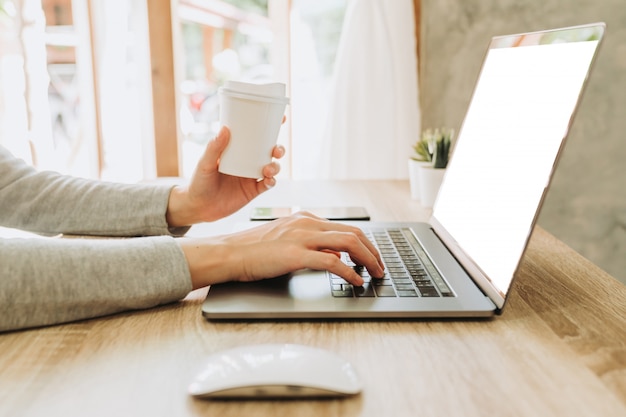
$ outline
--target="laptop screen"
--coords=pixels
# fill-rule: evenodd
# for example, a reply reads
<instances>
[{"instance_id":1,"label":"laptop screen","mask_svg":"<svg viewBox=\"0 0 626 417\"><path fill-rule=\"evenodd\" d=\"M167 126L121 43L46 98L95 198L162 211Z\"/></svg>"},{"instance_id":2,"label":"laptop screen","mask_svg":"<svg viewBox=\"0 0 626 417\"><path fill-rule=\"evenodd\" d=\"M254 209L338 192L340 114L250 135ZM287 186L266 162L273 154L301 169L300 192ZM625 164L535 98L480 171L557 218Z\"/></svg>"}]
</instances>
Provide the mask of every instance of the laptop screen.
<instances>
[{"instance_id":1,"label":"laptop screen","mask_svg":"<svg viewBox=\"0 0 626 417\"><path fill-rule=\"evenodd\" d=\"M464 121L460 130L448 169L433 210L433 223L441 225L448 241L458 248L474 270L484 277L502 298L502 302L520 262L554 169L564 139L568 132L584 84L604 30L603 23L554 31L494 38L490 45Z\"/></svg>"}]
</instances>

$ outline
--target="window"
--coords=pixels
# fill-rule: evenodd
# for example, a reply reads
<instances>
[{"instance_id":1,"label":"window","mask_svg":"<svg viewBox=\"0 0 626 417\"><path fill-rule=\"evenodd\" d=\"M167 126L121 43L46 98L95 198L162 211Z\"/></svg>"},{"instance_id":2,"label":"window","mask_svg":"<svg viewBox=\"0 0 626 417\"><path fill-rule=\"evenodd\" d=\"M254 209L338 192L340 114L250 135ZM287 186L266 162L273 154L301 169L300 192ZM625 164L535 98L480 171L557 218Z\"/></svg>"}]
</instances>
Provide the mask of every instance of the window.
<instances>
[{"instance_id":1,"label":"window","mask_svg":"<svg viewBox=\"0 0 626 417\"><path fill-rule=\"evenodd\" d=\"M347 0L326 0L322 1L302 0L293 0L290 18L291 56L291 86L292 132L291 151L292 163L291 176L296 179L307 179L316 178L318 171L317 161L322 157L321 139L327 116L328 103L330 99L329 91L334 69L334 64L341 33Z\"/></svg>"},{"instance_id":2,"label":"window","mask_svg":"<svg viewBox=\"0 0 626 417\"><path fill-rule=\"evenodd\" d=\"M270 59L270 47L272 39L267 1L252 0L201 2L185 0L180 0L178 8L182 41L182 79L178 86L181 102L179 113L179 121L182 134L182 175L189 177L192 173L198 159L207 143L219 130L219 107L217 91L226 79L237 79L255 82L263 82L275 79L275 71Z\"/></svg>"},{"instance_id":3,"label":"window","mask_svg":"<svg viewBox=\"0 0 626 417\"><path fill-rule=\"evenodd\" d=\"M0 50L0 81L3 93L0 103L0 141L19 156L31 161L40 169L51 169L78 176L134 183L150 174L151 139L150 122L147 118L149 84L144 75L149 73L146 33L145 2L138 0L93 1L89 0L48 0L20 2L5 0L0 2L4 14L1 25L3 44Z\"/></svg>"},{"instance_id":4,"label":"window","mask_svg":"<svg viewBox=\"0 0 626 417\"><path fill-rule=\"evenodd\" d=\"M233 78L259 81L272 80L286 82L291 102L287 109L288 118L278 140L288 148L281 175L296 178L316 178L322 153L321 139L329 105L329 93L341 33L349 0L180 0L174 3L168 0L39 0L18 3L29 4L32 9L17 9L18 0L0 0L0 142L40 167L80 176L127 182L134 182L159 176L190 176L205 145L218 129L217 90L226 79ZM22 37L27 29L35 32L33 36Z\"/></svg>"},{"instance_id":5,"label":"window","mask_svg":"<svg viewBox=\"0 0 626 417\"><path fill-rule=\"evenodd\" d=\"M296 178L308 178L315 170L310 155L319 152L318 139L323 123L326 97L347 0L293 0L247 1L199 2L180 0L178 11L182 30L184 78L180 85L180 92L183 99L179 114L182 133L183 175L189 176L208 140L214 136L219 128L217 90L226 79L237 79L255 82L276 81L286 82L290 88L291 105L288 109L290 116L287 126L282 129L279 141L288 147L288 157L281 161L283 172Z\"/></svg>"}]
</instances>

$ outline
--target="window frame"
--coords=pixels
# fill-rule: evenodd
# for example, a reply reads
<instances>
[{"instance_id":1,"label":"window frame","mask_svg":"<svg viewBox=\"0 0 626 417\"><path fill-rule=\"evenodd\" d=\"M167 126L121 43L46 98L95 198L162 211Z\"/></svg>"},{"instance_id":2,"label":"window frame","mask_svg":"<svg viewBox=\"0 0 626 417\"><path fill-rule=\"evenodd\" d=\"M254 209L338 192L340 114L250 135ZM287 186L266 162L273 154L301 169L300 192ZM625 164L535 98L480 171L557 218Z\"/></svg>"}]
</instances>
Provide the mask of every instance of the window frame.
<instances>
[{"instance_id":1,"label":"window frame","mask_svg":"<svg viewBox=\"0 0 626 417\"><path fill-rule=\"evenodd\" d=\"M268 0L268 18L243 12L234 6L219 0L149 0L148 5L148 28L149 32L152 81L155 156L157 177L176 177L182 175L181 156L181 133L178 112L179 93L176 91L181 77L175 67L176 57L177 31L173 28L179 28L181 19L228 29L240 24L257 25L270 25L272 32L276 34L272 47L271 55L278 77L287 80L291 80L290 67L290 22L289 18L292 4L292 0ZM420 44L419 40L421 15L421 0L413 0L415 13L418 63L420 54ZM292 144L290 117L288 112L286 124L282 129L287 130L287 146ZM291 160L282 160L283 173L291 178ZM288 107L287 112L292 110Z\"/></svg>"}]
</instances>

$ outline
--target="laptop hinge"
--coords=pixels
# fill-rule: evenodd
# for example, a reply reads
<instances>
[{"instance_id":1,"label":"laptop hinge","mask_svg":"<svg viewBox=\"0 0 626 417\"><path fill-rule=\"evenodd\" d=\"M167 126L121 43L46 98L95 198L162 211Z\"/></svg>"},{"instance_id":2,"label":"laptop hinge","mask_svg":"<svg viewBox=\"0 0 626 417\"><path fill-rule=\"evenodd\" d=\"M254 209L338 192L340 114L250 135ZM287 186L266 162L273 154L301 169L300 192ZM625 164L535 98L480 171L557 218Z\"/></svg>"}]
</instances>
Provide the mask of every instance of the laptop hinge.
<instances>
[{"instance_id":1,"label":"laptop hinge","mask_svg":"<svg viewBox=\"0 0 626 417\"><path fill-rule=\"evenodd\" d=\"M450 236L442 225L438 222L436 218L432 217L429 222L431 225L435 234L442 242L459 263L465 270L475 283L491 300L499 310L503 308L505 300L505 294L495 286L493 282L459 246L457 242Z\"/></svg>"}]
</instances>

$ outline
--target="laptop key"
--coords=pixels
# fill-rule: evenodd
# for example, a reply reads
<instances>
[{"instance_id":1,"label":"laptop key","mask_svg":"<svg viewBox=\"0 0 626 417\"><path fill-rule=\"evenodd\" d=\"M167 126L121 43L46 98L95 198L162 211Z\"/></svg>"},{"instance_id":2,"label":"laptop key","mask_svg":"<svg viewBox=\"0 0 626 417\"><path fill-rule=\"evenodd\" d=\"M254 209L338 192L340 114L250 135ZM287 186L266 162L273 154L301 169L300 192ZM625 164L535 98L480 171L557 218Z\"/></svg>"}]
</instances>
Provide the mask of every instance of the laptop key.
<instances>
[{"instance_id":1,"label":"laptop key","mask_svg":"<svg viewBox=\"0 0 626 417\"><path fill-rule=\"evenodd\" d=\"M359 287L353 287L354 291L354 295L357 297L375 297L374 291L374 287L366 284L366 285Z\"/></svg>"},{"instance_id":2,"label":"laptop key","mask_svg":"<svg viewBox=\"0 0 626 417\"><path fill-rule=\"evenodd\" d=\"M405 290L414 290L414 288L412 284L410 283L397 283L397 281L395 286L398 291Z\"/></svg>"},{"instance_id":3,"label":"laptop key","mask_svg":"<svg viewBox=\"0 0 626 417\"><path fill-rule=\"evenodd\" d=\"M409 276L403 275L391 275L391 280L396 283L402 282L403 283L411 283L412 281Z\"/></svg>"},{"instance_id":4,"label":"laptop key","mask_svg":"<svg viewBox=\"0 0 626 417\"><path fill-rule=\"evenodd\" d=\"M395 291L393 287L388 285L383 285L379 286L375 286L374 288L377 296L380 297L396 297L396 295Z\"/></svg>"},{"instance_id":5,"label":"laptop key","mask_svg":"<svg viewBox=\"0 0 626 417\"><path fill-rule=\"evenodd\" d=\"M428 287L424 288L420 288L420 290L422 297L439 297L439 293L437 291L434 287Z\"/></svg>"},{"instance_id":6,"label":"laptop key","mask_svg":"<svg viewBox=\"0 0 626 417\"><path fill-rule=\"evenodd\" d=\"M353 286L350 284L341 284L341 289L337 289L333 288L332 292L333 296L338 297L353 297L354 293L353 290Z\"/></svg>"},{"instance_id":7,"label":"laptop key","mask_svg":"<svg viewBox=\"0 0 626 417\"><path fill-rule=\"evenodd\" d=\"M351 298L353 297L353 293L352 290L340 290L336 291L334 290L333 289L332 294L334 297L345 298Z\"/></svg>"}]
</instances>

